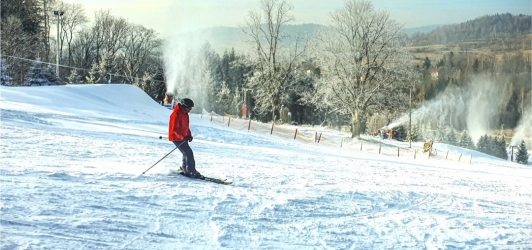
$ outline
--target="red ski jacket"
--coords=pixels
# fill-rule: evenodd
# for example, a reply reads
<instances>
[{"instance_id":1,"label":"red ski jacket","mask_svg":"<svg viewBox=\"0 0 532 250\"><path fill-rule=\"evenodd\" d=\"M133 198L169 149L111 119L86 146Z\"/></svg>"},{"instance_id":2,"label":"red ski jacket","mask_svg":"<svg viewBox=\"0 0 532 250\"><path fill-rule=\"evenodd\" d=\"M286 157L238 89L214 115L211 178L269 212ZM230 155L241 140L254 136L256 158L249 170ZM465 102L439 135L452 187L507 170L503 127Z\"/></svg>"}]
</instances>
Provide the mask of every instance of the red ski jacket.
<instances>
[{"instance_id":1,"label":"red ski jacket","mask_svg":"<svg viewBox=\"0 0 532 250\"><path fill-rule=\"evenodd\" d=\"M169 141L183 141L187 137L192 136L189 126L189 118L188 111L181 107L181 104L177 104L174 108L172 113L170 117L169 126L169 132L168 137Z\"/></svg>"}]
</instances>

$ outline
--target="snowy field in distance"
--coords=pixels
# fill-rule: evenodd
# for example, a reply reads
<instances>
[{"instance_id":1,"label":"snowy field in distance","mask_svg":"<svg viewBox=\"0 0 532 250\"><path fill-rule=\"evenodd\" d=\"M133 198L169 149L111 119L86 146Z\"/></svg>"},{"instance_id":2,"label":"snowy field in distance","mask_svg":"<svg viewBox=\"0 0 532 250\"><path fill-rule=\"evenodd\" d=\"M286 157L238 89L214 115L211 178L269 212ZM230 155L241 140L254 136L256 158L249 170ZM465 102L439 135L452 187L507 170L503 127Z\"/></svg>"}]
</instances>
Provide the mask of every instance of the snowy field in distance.
<instances>
[{"instance_id":1,"label":"snowy field in distance","mask_svg":"<svg viewBox=\"0 0 532 250\"><path fill-rule=\"evenodd\" d=\"M390 249L532 249L532 168L479 155L481 160L468 164L442 160L414 159L379 155L335 146L301 142L246 130L237 130L215 124L197 114L191 115L192 144L198 169L203 175L230 178L235 184L227 186L194 180L168 174L180 165L180 154L176 151L145 174L140 174L174 148L173 143L158 138L166 135L170 110L158 105L139 89L129 85L71 85L67 86L0 88L1 140L0 186L1 190L0 249ZM455 147L449 148L455 151L464 150L464 154L477 154ZM448 146L438 145L443 151Z\"/></svg>"}]
</instances>

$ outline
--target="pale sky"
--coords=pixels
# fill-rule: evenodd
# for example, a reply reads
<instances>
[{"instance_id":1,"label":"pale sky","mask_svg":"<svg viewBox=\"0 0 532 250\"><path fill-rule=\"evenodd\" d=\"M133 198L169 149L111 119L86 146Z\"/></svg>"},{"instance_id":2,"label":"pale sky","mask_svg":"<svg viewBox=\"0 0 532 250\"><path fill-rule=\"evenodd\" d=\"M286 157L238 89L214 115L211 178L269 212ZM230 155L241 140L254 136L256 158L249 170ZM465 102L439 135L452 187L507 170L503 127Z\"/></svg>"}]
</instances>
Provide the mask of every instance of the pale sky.
<instances>
[{"instance_id":1,"label":"pale sky","mask_svg":"<svg viewBox=\"0 0 532 250\"><path fill-rule=\"evenodd\" d=\"M229 26L236 27L243 24L250 10L259 10L259 0L62 0L68 3L79 3L84 6L87 16L92 19L96 10L111 10L112 15L126 18L129 22L142 25L157 31L163 36L167 36L185 31L214 26ZM532 15L532 5L531 0L372 0L376 9L389 11L392 17L407 28L417 27L438 24L447 24L464 22L487 14L506 13ZM328 20L328 13L343 7L345 0L286 0L295 7L292 13L296 20L294 24L303 23L309 23L326 24Z\"/></svg>"}]
</instances>

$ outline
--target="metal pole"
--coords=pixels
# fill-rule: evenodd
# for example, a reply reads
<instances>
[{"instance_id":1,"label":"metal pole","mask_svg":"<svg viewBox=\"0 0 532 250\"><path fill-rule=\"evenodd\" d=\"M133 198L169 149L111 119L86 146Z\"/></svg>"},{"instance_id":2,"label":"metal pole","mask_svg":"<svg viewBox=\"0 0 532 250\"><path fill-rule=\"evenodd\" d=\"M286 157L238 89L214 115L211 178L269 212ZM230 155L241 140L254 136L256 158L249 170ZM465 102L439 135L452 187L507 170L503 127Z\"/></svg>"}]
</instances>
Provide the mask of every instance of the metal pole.
<instances>
[{"instance_id":1,"label":"metal pole","mask_svg":"<svg viewBox=\"0 0 532 250\"><path fill-rule=\"evenodd\" d=\"M410 88L410 96L409 113L409 133L408 137L409 143L409 148L411 148L412 140L412 88Z\"/></svg>"},{"instance_id":2,"label":"metal pole","mask_svg":"<svg viewBox=\"0 0 532 250\"><path fill-rule=\"evenodd\" d=\"M142 173L143 174L144 174L152 168L161 161L178 148L178 146L176 146L176 147L163 157L160 159L154 164Z\"/></svg>"},{"instance_id":3,"label":"metal pole","mask_svg":"<svg viewBox=\"0 0 532 250\"><path fill-rule=\"evenodd\" d=\"M185 142L187 141L185 140L178 145L172 150L163 157L160 159L154 164L142 173L143 174L144 174L152 168L161 161L169 155Z\"/></svg>"},{"instance_id":4,"label":"metal pole","mask_svg":"<svg viewBox=\"0 0 532 250\"><path fill-rule=\"evenodd\" d=\"M56 74L58 78L60 77L59 68L59 60L60 46L59 42L60 38L60 33L59 26L60 18L64 13L64 11L62 11L56 10L55 12L54 10L54 15L58 16L57 17L57 28L56 49Z\"/></svg>"},{"instance_id":5,"label":"metal pole","mask_svg":"<svg viewBox=\"0 0 532 250\"><path fill-rule=\"evenodd\" d=\"M56 75L59 79L59 11L54 11L54 13L57 17L57 30L56 47Z\"/></svg>"}]
</instances>

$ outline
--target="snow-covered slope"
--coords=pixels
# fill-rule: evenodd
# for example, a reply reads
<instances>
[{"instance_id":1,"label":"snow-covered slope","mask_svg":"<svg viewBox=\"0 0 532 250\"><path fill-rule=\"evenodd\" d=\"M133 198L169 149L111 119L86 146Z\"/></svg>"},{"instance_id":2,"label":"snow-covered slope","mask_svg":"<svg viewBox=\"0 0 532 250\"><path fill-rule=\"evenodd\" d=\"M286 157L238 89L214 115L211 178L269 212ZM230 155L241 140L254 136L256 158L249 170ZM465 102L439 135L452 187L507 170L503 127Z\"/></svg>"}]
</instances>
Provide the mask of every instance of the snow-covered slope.
<instances>
[{"instance_id":1,"label":"snow-covered slope","mask_svg":"<svg viewBox=\"0 0 532 250\"><path fill-rule=\"evenodd\" d=\"M532 168L485 157L469 165L451 161L392 157L356 150L303 142L244 130L236 130L210 122L206 117L194 114L191 119L194 140L191 144L195 154L198 170L205 175L231 178L235 184L226 186L189 179L168 174L180 165L181 157L176 150L144 175L142 173L175 147L159 135L166 136L168 118L171 111L157 104L136 87L128 85L85 85L17 88L0 87L1 129L1 149L0 182L1 192L0 249L389 249L473 249L496 248L525 249L532 246ZM439 150L464 150L436 144Z\"/></svg>"}]
</instances>

